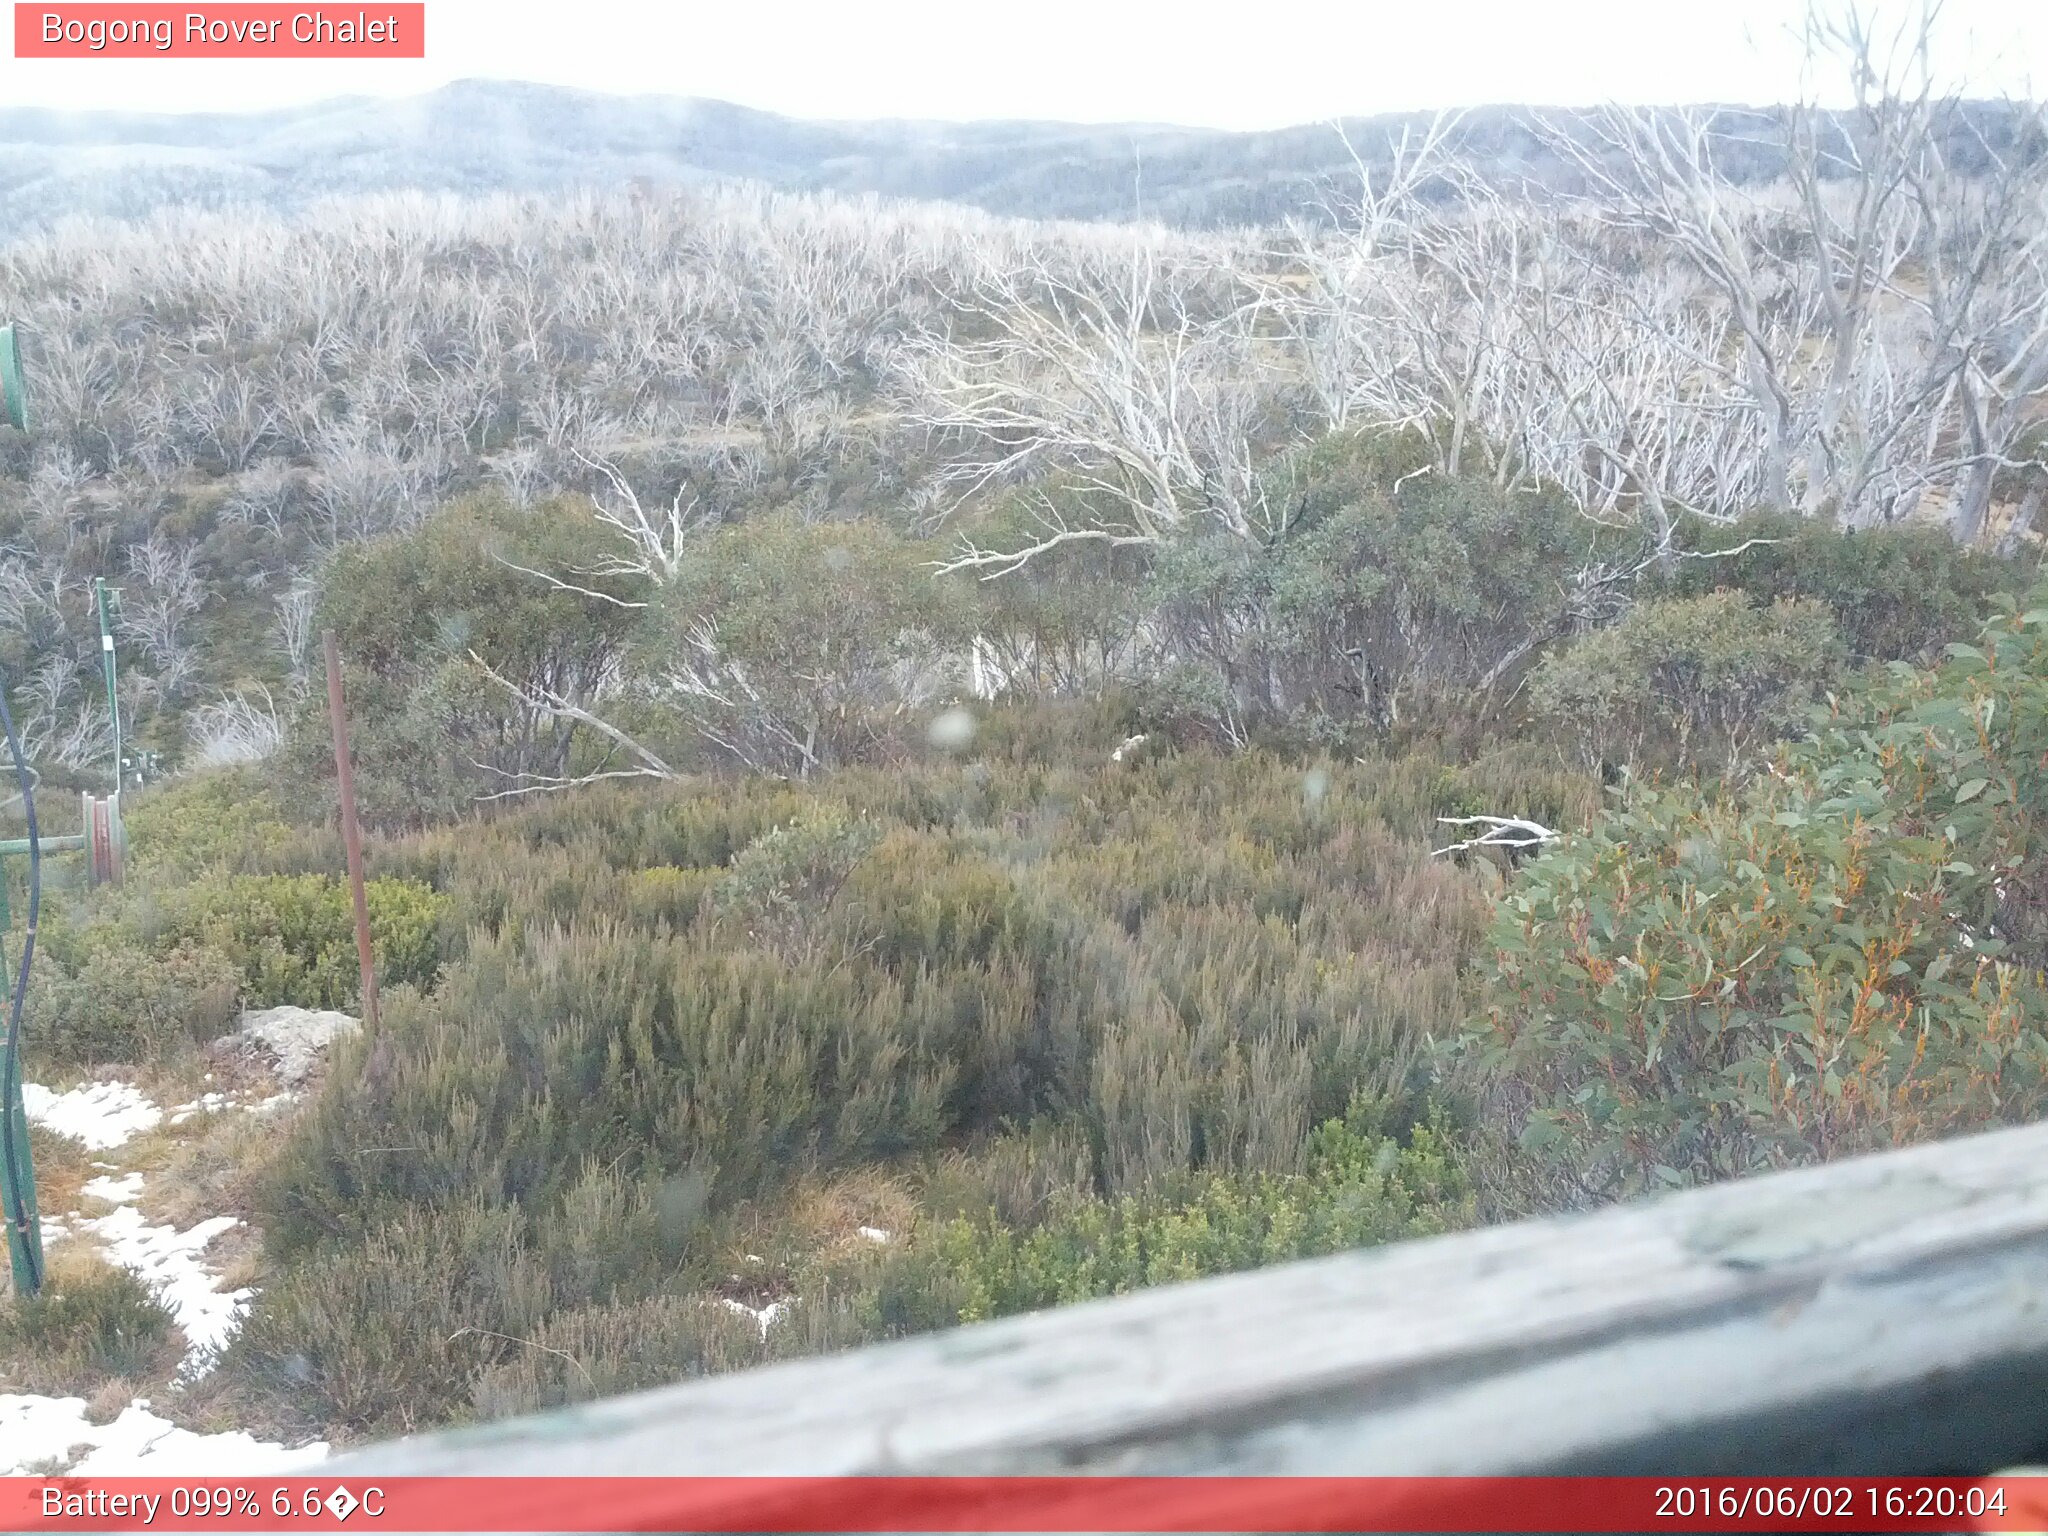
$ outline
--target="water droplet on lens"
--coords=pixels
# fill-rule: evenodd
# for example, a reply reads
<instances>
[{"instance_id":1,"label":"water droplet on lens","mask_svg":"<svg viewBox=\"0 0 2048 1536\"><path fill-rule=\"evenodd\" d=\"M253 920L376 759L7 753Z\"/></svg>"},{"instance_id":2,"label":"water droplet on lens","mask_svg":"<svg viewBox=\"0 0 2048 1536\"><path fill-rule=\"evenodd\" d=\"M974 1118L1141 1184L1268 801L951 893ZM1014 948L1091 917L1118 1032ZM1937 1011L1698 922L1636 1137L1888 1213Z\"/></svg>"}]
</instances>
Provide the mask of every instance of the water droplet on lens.
<instances>
[{"instance_id":1,"label":"water droplet on lens","mask_svg":"<svg viewBox=\"0 0 2048 1536\"><path fill-rule=\"evenodd\" d=\"M974 717L966 708L955 707L944 711L933 719L928 728L928 738L932 745L941 749L956 750L967 745L973 737L976 729Z\"/></svg>"}]
</instances>

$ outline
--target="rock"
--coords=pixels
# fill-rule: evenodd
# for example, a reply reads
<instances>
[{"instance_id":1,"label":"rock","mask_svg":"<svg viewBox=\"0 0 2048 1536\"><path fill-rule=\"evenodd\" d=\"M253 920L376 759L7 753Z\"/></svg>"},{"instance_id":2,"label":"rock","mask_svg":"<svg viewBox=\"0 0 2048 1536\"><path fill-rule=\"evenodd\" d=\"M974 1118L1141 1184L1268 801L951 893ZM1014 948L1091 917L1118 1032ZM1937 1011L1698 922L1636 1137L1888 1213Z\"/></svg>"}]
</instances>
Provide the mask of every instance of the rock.
<instances>
[{"instance_id":1,"label":"rock","mask_svg":"<svg viewBox=\"0 0 2048 1536\"><path fill-rule=\"evenodd\" d=\"M242 1013L240 1030L218 1043L230 1049L253 1049L273 1058L278 1079L288 1090L300 1087L321 1067L328 1046L338 1037L358 1032L361 1026L356 1017L334 1010L313 1010L287 1005Z\"/></svg>"}]
</instances>

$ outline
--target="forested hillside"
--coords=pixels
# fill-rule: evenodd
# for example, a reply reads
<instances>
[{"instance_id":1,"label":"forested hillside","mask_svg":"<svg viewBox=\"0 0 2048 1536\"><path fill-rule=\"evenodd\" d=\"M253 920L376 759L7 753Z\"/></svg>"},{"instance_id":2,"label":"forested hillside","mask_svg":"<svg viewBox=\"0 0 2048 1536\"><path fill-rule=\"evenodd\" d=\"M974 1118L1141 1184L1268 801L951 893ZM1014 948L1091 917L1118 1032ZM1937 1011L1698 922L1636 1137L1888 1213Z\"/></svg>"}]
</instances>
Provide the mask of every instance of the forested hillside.
<instances>
[{"instance_id":1,"label":"forested hillside","mask_svg":"<svg viewBox=\"0 0 2048 1536\"><path fill-rule=\"evenodd\" d=\"M2048 1081L2040 798L2048 765L2048 616L2034 528L2048 482L2048 174L2038 113L1983 110L1927 90L1906 62L1842 112L1612 112L1516 121L1529 152L1474 152L1487 123L1416 122L1341 166L1320 221L1036 222L947 205L740 186L378 196L64 220L0 242L0 313L23 324L32 422L0 431L0 671L52 818L104 783L112 744L89 581L117 584L123 714L158 764L124 792L133 851L122 887L51 892L29 1017L29 1075L48 1088L120 1082L186 1114L137 1142L153 1219L234 1214L246 1316L207 1372L177 1366L179 1321L125 1269L77 1261L61 1298L0 1312L10 1387L153 1400L189 1424L342 1440L519 1409L1275 1260L1588 1204L2039 1115ZM346 668L384 1013L259 1121L228 1107L219 1039L240 1009L359 1007L317 637L331 629ZM110 1187L87 1147L37 1126L53 1212ZM933 170L1026 158L992 129ZM1012 206L973 180L892 187ZM844 147L780 124L789 163Z\"/></svg>"}]
</instances>

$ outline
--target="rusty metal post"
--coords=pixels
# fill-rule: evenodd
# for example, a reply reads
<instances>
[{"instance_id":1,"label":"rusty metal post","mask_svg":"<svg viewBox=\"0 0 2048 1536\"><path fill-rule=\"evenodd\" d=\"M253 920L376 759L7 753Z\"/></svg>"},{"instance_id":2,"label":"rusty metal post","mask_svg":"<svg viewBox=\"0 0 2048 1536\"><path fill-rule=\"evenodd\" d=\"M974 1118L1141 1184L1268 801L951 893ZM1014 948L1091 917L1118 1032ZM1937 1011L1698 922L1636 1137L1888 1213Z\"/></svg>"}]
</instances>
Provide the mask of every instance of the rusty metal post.
<instances>
[{"instance_id":1,"label":"rusty metal post","mask_svg":"<svg viewBox=\"0 0 2048 1536\"><path fill-rule=\"evenodd\" d=\"M360 833L357 818L341 669L335 634L324 630L322 640L326 667L328 699L339 787L343 831L352 896L361 979L363 1021L374 1028L378 1019L378 998L366 898Z\"/></svg>"}]
</instances>

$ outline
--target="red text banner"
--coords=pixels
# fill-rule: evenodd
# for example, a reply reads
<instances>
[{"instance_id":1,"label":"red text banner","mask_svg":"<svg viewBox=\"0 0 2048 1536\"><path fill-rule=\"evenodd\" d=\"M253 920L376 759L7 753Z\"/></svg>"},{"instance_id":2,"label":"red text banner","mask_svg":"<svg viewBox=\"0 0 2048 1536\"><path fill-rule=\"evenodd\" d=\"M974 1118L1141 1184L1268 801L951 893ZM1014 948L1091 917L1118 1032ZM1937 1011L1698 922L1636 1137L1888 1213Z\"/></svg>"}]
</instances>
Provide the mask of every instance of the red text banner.
<instances>
[{"instance_id":1,"label":"red text banner","mask_svg":"<svg viewBox=\"0 0 2048 1536\"><path fill-rule=\"evenodd\" d=\"M318 6L263 3L225 3L192 5L23 3L14 4L14 51L16 58L425 58L425 3L381 3L364 6Z\"/></svg>"},{"instance_id":2,"label":"red text banner","mask_svg":"<svg viewBox=\"0 0 2048 1536\"><path fill-rule=\"evenodd\" d=\"M0 1478L0 1531L736 1532L1267 1532L2048 1531L2048 1477L1968 1479L1384 1478L1249 1477L495 1478L368 1477L354 1474L322 1478Z\"/></svg>"}]
</instances>

